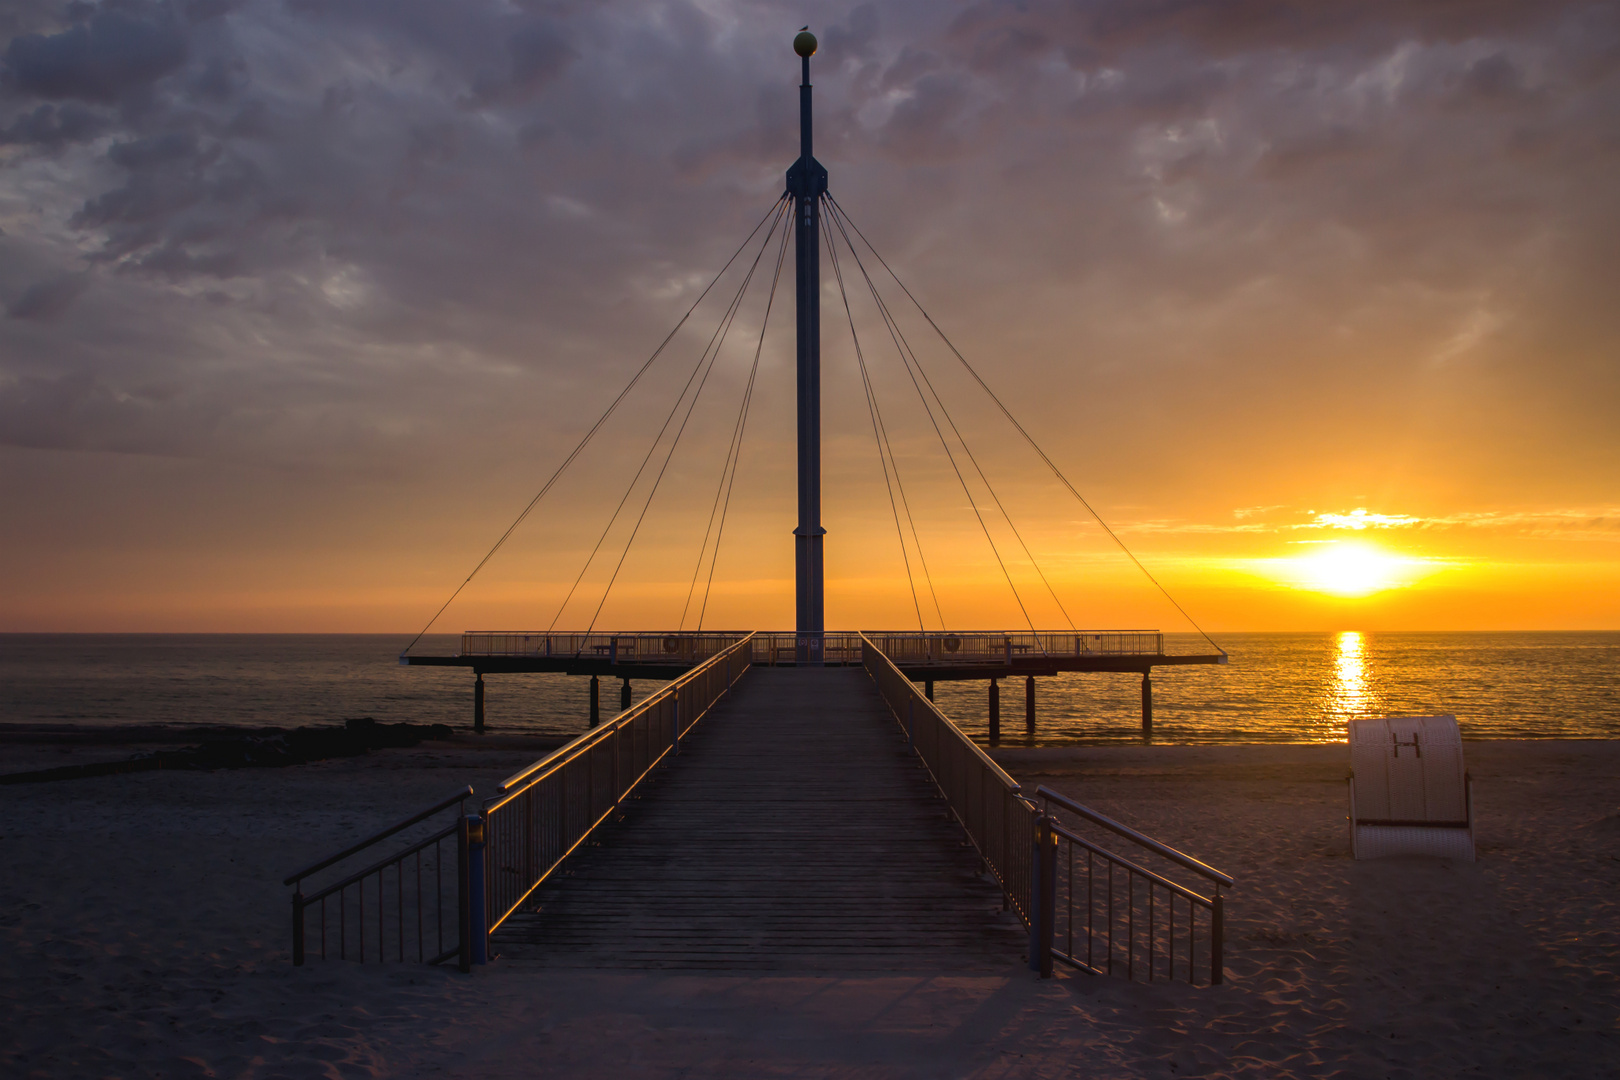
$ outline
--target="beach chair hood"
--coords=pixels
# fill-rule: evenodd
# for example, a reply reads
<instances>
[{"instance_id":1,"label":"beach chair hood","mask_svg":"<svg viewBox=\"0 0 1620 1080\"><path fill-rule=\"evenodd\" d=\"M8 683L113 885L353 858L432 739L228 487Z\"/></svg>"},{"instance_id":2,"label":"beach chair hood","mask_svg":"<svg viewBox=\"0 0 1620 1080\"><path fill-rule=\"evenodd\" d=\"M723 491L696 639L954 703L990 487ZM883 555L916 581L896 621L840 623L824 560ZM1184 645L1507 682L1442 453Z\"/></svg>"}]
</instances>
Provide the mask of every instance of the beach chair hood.
<instances>
[{"instance_id":1,"label":"beach chair hood","mask_svg":"<svg viewBox=\"0 0 1620 1080\"><path fill-rule=\"evenodd\" d=\"M1399 854L1423 854L1474 860L1470 780L1464 768L1460 731L1453 715L1352 720L1348 725L1352 772L1350 780L1350 828L1353 854L1359 859Z\"/></svg>"}]
</instances>

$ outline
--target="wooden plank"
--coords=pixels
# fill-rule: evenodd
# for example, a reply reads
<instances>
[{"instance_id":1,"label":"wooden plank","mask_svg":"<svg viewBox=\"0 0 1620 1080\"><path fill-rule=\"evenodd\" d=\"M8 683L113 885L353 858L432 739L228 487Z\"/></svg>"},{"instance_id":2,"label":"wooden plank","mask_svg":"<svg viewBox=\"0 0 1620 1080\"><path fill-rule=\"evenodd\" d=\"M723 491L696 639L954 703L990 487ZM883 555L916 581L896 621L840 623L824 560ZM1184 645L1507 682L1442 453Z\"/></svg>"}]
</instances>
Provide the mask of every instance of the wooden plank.
<instances>
[{"instance_id":1,"label":"wooden plank","mask_svg":"<svg viewBox=\"0 0 1620 1080\"><path fill-rule=\"evenodd\" d=\"M714 971L853 970L1006 970L1019 962L1026 938L1016 918L1002 911L1001 895L948 815L863 669L856 668L755 668L688 738L674 767L662 771L643 796L626 802L622 817L503 926L492 942L504 965L569 968L660 968Z\"/></svg>"}]
</instances>

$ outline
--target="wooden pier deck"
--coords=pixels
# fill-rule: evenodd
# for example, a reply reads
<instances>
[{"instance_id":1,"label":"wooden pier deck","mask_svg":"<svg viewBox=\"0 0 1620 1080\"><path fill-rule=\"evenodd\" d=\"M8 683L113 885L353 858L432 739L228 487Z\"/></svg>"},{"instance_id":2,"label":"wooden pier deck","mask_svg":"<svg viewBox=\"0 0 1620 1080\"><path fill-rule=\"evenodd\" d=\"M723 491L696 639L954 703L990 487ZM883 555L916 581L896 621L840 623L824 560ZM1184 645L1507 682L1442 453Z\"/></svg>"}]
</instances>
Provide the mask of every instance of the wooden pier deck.
<instances>
[{"instance_id":1,"label":"wooden pier deck","mask_svg":"<svg viewBox=\"0 0 1620 1080\"><path fill-rule=\"evenodd\" d=\"M639 797L624 803L624 816L495 933L490 946L504 965L592 969L659 968L716 971L1010 971L1026 951L1025 931L1015 917L1002 911L1001 897L908 749L865 670L857 668L754 668L683 743L682 756Z\"/></svg>"}]
</instances>

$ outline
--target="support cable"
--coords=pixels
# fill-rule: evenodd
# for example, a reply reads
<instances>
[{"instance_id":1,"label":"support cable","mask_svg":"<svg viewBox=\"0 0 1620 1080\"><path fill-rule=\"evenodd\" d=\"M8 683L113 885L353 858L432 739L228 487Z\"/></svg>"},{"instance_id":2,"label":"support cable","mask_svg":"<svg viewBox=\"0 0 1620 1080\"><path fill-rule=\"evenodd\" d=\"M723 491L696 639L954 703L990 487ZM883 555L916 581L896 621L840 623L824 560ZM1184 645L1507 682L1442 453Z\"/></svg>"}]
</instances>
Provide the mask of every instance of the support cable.
<instances>
[{"instance_id":1,"label":"support cable","mask_svg":"<svg viewBox=\"0 0 1620 1080\"><path fill-rule=\"evenodd\" d=\"M768 245L770 236L774 235L775 228L774 224L755 256L736 293L731 300L698 360L694 366L653 441L593 548L548 628L548 633L553 629L568 605L628 501L657 450L692 386L702 371L702 380L706 382L710 370L740 306L761 258ZM779 214L786 214L787 203L783 202L778 207ZM687 413L687 418L697 399L695 394ZM663 466L667 469L668 459L667 455ZM697 393L701 394L702 386L700 382ZM644 506L642 516L646 516ZM620 566L624 562L621 555ZM682 430L686 424L683 419ZM660 471L659 478L664 474Z\"/></svg>"},{"instance_id":2,"label":"support cable","mask_svg":"<svg viewBox=\"0 0 1620 1080\"><path fill-rule=\"evenodd\" d=\"M701 632L717 564L731 497L741 456L742 437L746 429L746 421L762 353L763 344L784 262L789 230L785 228L759 337L756 343L756 351L751 370L743 419L744 427L738 431L738 452L733 461L731 477L727 484L725 499L722 505L714 549L696 628Z\"/></svg>"},{"instance_id":3,"label":"support cable","mask_svg":"<svg viewBox=\"0 0 1620 1080\"><path fill-rule=\"evenodd\" d=\"M888 460L885 456L884 439L880 429L874 392L854 321L851 307L832 235L824 216L820 224L828 245L828 250L851 332L854 349L864 389L877 450L884 478L899 543L920 632L927 633L917 594L893 485L890 480Z\"/></svg>"},{"instance_id":4,"label":"support cable","mask_svg":"<svg viewBox=\"0 0 1620 1080\"><path fill-rule=\"evenodd\" d=\"M1153 575L1070 481L972 366L866 237L829 193L823 197L831 202L838 215L859 237L931 327L1011 424L1058 480L1085 509L1118 547L1165 598L1210 645L1223 655L1227 654Z\"/></svg>"},{"instance_id":5,"label":"support cable","mask_svg":"<svg viewBox=\"0 0 1620 1080\"><path fill-rule=\"evenodd\" d=\"M404 656L419 642L472 580L499 550L551 489L564 472L583 451L601 428L665 350L696 309L772 216L780 211L788 196L784 193L759 221L715 276L631 379L510 525L399 655Z\"/></svg>"},{"instance_id":6,"label":"support cable","mask_svg":"<svg viewBox=\"0 0 1620 1080\"><path fill-rule=\"evenodd\" d=\"M868 274L862 269L862 273L900 354L903 363L959 482L1018 606L1037 643L1039 634L987 525L965 478L929 403L928 398L911 367L901 335ZM858 255L851 246L859 269L861 264Z\"/></svg>"},{"instance_id":7,"label":"support cable","mask_svg":"<svg viewBox=\"0 0 1620 1080\"><path fill-rule=\"evenodd\" d=\"M728 480L734 478L754 386L758 368L759 349L747 380L718 481L706 528L677 630L683 630L697 582L702 575L702 569L716 521L720 515L722 498L728 491ZM783 232L770 294L766 307L767 322L785 252L789 218L785 217L781 221Z\"/></svg>"},{"instance_id":8,"label":"support cable","mask_svg":"<svg viewBox=\"0 0 1620 1080\"><path fill-rule=\"evenodd\" d=\"M1078 628L1003 503L985 471L951 415L918 356L884 302L879 297L879 303L894 326L894 330L934 399L1007 525L1051 598L1072 630ZM864 275L866 271L852 245L851 250ZM868 282L876 294L875 285L868 276ZM847 232L844 240L849 243Z\"/></svg>"}]
</instances>

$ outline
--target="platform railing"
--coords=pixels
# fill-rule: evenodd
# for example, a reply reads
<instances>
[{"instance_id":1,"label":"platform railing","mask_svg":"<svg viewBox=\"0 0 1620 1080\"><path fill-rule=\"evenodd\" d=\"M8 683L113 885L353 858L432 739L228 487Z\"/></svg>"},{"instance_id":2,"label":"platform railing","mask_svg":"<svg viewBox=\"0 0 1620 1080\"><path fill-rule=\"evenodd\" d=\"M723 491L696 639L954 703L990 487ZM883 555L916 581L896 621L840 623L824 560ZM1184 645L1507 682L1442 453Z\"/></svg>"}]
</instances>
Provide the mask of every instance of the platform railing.
<instances>
[{"instance_id":1,"label":"platform railing","mask_svg":"<svg viewBox=\"0 0 1620 1080\"><path fill-rule=\"evenodd\" d=\"M460 636L460 655L468 657L527 657L606 660L611 663L658 664L690 666L713 657L749 635L746 631L664 632L568 632L468 631Z\"/></svg>"},{"instance_id":2,"label":"platform railing","mask_svg":"<svg viewBox=\"0 0 1620 1080\"><path fill-rule=\"evenodd\" d=\"M527 900L615 811L656 766L679 752L680 739L731 689L751 665L752 634L747 634L623 713L508 778L483 806L483 905L473 904L480 921L473 934L491 934Z\"/></svg>"},{"instance_id":3,"label":"platform railing","mask_svg":"<svg viewBox=\"0 0 1620 1080\"><path fill-rule=\"evenodd\" d=\"M798 655L798 635L790 632L761 632L754 636L753 662L762 666L793 665ZM822 646L820 663L824 665L842 665L853 666L862 663L861 634L857 632L825 632L820 635Z\"/></svg>"},{"instance_id":4,"label":"platform railing","mask_svg":"<svg viewBox=\"0 0 1620 1080\"><path fill-rule=\"evenodd\" d=\"M464 804L474 791L468 786L448 798L286 878L283 884L295 887L292 903L292 963L304 966L312 927L319 957L361 961L413 961L437 964L460 954L464 970L469 959L464 921L459 916L464 903L467 844ZM453 820L406 846L305 896L304 882L454 807L458 810Z\"/></svg>"},{"instance_id":5,"label":"platform railing","mask_svg":"<svg viewBox=\"0 0 1620 1080\"><path fill-rule=\"evenodd\" d=\"M1042 812L1038 827L1037 908L1041 911L1033 964L1049 974L1052 959L1098 975L1122 974L1127 980L1183 979L1197 985L1202 972L1209 985L1223 982L1224 938L1224 899L1220 890L1234 886L1231 876L1043 786L1036 791ZM1081 833L1085 826L1103 829L1130 844L1130 857ZM1177 868L1162 875L1141 864L1150 856ZM1166 876L1178 872L1189 874L1208 895Z\"/></svg>"},{"instance_id":6,"label":"platform railing","mask_svg":"<svg viewBox=\"0 0 1620 1080\"><path fill-rule=\"evenodd\" d=\"M1029 927L1032 913L1031 872L1039 813L1034 804L1020 794L1020 786L936 707L868 637L861 635L863 663L907 739L987 869L1001 887L1009 908Z\"/></svg>"},{"instance_id":7,"label":"platform railing","mask_svg":"<svg viewBox=\"0 0 1620 1080\"><path fill-rule=\"evenodd\" d=\"M867 631L865 635L895 664L912 667L929 664L959 665L964 663L1013 664L1017 661L1044 658L1163 656L1165 635L1155 630L1027 631L920 632L910 631Z\"/></svg>"}]
</instances>

